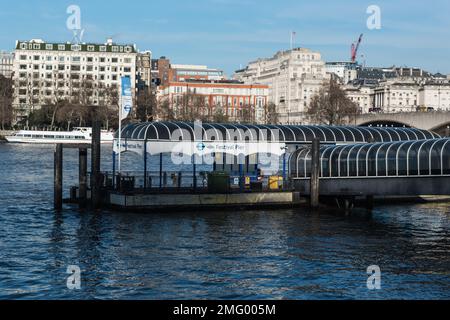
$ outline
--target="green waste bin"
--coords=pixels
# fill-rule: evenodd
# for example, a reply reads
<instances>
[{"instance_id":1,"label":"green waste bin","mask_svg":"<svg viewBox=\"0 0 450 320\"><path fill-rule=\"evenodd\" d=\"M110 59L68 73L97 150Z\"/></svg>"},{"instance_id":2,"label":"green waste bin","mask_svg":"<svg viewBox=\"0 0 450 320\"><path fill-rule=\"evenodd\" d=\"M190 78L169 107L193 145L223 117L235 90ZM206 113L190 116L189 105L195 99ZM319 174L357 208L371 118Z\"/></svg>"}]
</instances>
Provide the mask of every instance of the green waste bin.
<instances>
[{"instance_id":1,"label":"green waste bin","mask_svg":"<svg viewBox=\"0 0 450 320\"><path fill-rule=\"evenodd\" d=\"M229 173L225 172L210 172L212 173L208 173L208 191L211 193L228 193L230 190L230 177Z\"/></svg>"}]
</instances>

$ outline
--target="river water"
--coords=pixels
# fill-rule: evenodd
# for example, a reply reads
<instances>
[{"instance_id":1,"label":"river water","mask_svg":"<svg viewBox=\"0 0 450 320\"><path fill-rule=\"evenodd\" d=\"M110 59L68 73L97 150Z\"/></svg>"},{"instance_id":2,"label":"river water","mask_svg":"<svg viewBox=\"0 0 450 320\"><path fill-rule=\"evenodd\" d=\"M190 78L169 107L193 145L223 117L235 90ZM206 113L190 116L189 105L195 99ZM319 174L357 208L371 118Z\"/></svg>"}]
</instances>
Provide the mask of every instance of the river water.
<instances>
[{"instance_id":1,"label":"river water","mask_svg":"<svg viewBox=\"0 0 450 320\"><path fill-rule=\"evenodd\" d=\"M146 214L103 212L99 214L81 213L74 207L66 206L61 215L52 211L53 147L0 144L0 299L450 299L450 204L431 204L388 206L377 207L371 214L363 210L347 214L333 210L312 213L306 209L218 212L164 213L153 212ZM77 180L77 151L65 150L64 176L65 190ZM381 270L381 290L367 290L367 267L377 265ZM81 274L81 290L67 289L68 265L80 266ZM111 151L107 148L103 151L102 169L111 170Z\"/></svg>"}]
</instances>

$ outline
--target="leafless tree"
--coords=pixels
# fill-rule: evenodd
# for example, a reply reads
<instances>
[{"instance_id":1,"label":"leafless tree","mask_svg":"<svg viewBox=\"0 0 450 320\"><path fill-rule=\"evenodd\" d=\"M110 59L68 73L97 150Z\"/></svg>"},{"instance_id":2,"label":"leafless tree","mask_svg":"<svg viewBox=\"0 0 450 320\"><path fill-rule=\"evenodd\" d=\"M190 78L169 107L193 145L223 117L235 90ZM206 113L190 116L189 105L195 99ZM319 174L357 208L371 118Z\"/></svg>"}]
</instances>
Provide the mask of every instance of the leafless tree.
<instances>
[{"instance_id":1,"label":"leafless tree","mask_svg":"<svg viewBox=\"0 0 450 320\"><path fill-rule=\"evenodd\" d=\"M14 92L12 80L1 75L0 76L0 115L1 129L4 130L6 126L10 126L12 122L13 118L13 109L12 105Z\"/></svg>"},{"instance_id":2,"label":"leafless tree","mask_svg":"<svg viewBox=\"0 0 450 320\"><path fill-rule=\"evenodd\" d=\"M275 104L273 103L269 103L264 106L264 120L266 124L277 124L279 121L279 115L277 112L277 108Z\"/></svg>"},{"instance_id":3,"label":"leafless tree","mask_svg":"<svg viewBox=\"0 0 450 320\"><path fill-rule=\"evenodd\" d=\"M311 103L307 109L307 113L310 117L312 121L318 124L337 125L341 125L346 124L348 119L352 119L360 112L358 106L346 96L345 92L341 88L339 84L334 80L326 83L312 99Z\"/></svg>"}]
</instances>

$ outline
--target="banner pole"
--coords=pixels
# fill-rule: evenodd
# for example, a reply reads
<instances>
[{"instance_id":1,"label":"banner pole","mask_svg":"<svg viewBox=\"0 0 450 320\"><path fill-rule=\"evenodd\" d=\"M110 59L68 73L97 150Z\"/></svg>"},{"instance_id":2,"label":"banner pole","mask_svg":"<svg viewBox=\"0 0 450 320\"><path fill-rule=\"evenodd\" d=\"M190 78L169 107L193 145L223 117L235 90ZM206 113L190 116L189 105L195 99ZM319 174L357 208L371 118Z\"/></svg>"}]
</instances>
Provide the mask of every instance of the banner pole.
<instances>
[{"instance_id":1,"label":"banner pole","mask_svg":"<svg viewBox=\"0 0 450 320\"><path fill-rule=\"evenodd\" d=\"M121 147L121 142L122 120L122 98L123 100L122 94L120 100L119 113L119 133L118 138L119 142L118 155L118 172L120 175L121 171L121 151L122 145ZM121 89L122 91L122 88Z\"/></svg>"}]
</instances>

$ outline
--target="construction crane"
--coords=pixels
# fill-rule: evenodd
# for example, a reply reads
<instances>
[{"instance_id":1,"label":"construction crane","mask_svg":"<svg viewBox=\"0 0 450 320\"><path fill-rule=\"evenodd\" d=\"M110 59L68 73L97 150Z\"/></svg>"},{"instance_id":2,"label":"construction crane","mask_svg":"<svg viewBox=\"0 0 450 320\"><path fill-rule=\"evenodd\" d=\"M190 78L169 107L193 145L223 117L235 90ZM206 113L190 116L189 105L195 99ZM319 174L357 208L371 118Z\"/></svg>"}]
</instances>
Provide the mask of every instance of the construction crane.
<instances>
[{"instance_id":1,"label":"construction crane","mask_svg":"<svg viewBox=\"0 0 450 320\"><path fill-rule=\"evenodd\" d=\"M363 38L363 34L361 34L357 42L352 44L351 49L351 59L352 63L355 63L356 61L357 56L359 48Z\"/></svg>"}]
</instances>

